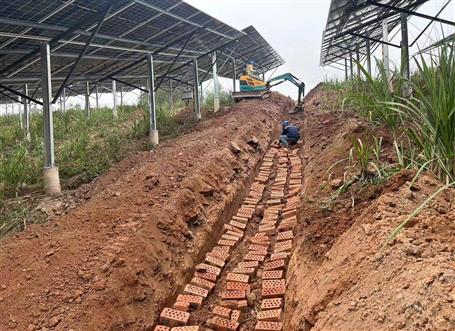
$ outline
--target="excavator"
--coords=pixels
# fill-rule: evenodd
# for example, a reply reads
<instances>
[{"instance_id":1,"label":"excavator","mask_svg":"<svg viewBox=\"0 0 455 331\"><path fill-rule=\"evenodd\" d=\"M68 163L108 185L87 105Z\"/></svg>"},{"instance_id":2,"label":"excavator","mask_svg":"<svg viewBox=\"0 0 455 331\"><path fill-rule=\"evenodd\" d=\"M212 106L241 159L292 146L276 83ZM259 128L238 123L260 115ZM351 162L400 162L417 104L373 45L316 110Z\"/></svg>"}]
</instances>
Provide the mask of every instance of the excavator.
<instances>
[{"instance_id":1,"label":"excavator","mask_svg":"<svg viewBox=\"0 0 455 331\"><path fill-rule=\"evenodd\" d=\"M298 100L293 112L303 111L303 98L305 91L305 84L293 75L289 73L286 73L272 78L267 81L260 79L254 68L254 62L249 61L243 73L240 77L240 91L231 93L235 102L238 102L244 99L264 99L270 97L270 89L273 87L288 81L292 83L298 87Z\"/></svg>"}]
</instances>

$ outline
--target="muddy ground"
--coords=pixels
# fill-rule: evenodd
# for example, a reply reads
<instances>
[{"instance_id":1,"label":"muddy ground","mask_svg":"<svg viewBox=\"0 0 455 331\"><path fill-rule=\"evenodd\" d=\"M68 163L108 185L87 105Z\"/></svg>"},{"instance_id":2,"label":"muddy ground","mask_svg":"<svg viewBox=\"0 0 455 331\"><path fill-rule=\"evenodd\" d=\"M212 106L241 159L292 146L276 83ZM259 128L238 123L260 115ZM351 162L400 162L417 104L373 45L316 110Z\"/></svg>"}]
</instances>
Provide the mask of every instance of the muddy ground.
<instances>
[{"instance_id":1,"label":"muddy ground","mask_svg":"<svg viewBox=\"0 0 455 331\"><path fill-rule=\"evenodd\" d=\"M169 304L191 274L194 265L212 244L224 221L230 218L248 189L267 146L278 134L280 120L285 116L300 126L304 133L304 145L298 150L304 163L304 180L299 221L288 273L284 331L310 331L455 330L455 210L453 206L454 191L445 191L414 219L397 238L386 244L389 233L441 185L426 173L411 185L414 172L404 170L387 181L332 197L343 180L347 167L340 160L347 158L353 139L373 134L384 137L383 162L395 162L391 138L386 129L375 127L348 112L321 112L326 95L322 85L307 94L304 114L284 115L284 111L292 107L290 100L278 95L264 102L244 102L222 115L199 124L196 131L166 142L152 152L142 153L123 161L80 193L88 200L69 213L44 225L37 225L18 235L11 236L0 243L0 330L151 330L160 309Z\"/></svg>"}]
</instances>

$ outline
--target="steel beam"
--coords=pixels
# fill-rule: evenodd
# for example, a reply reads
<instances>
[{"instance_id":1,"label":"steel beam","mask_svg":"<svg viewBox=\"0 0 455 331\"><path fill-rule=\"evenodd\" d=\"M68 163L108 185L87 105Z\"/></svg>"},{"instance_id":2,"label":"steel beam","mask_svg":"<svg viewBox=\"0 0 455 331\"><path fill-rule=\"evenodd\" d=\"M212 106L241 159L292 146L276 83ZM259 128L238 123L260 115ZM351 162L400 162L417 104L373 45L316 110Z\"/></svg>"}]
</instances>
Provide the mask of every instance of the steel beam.
<instances>
[{"instance_id":1,"label":"steel beam","mask_svg":"<svg viewBox=\"0 0 455 331\"><path fill-rule=\"evenodd\" d=\"M360 38L362 38L371 41L376 42L381 44L385 44L392 47L399 48L400 48L400 46L386 41L374 38L360 34L353 32L352 32L349 34Z\"/></svg>"},{"instance_id":2,"label":"steel beam","mask_svg":"<svg viewBox=\"0 0 455 331\"><path fill-rule=\"evenodd\" d=\"M148 98L149 118L150 128L149 136L151 145L155 146L159 144L159 137L157 127L156 109L155 96L155 89L154 84L155 80L154 78L153 57L151 53L146 56L147 63L148 89L149 93Z\"/></svg>"},{"instance_id":3,"label":"steel beam","mask_svg":"<svg viewBox=\"0 0 455 331\"><path fill-rule=\"evenodd\" d=\"M1 88L10 92L21 97L22 98L26 100L28 100L40 105L42 105L44 104L40 101L22 93L15 90L7 86L0 83L0 88Z\"/></svg>"},{"instance_id":4,"label":"steel beam","mask_svg":"<svg viewBox=\"0 0 455 331\"><path fill-rule=\"evenodd\" d=\"M199 85L198 66L197 59L193 59L193 94L195 111L196 119L199 120L201 119L200 97L199 92Z\"/></svg>"}]
</instances>

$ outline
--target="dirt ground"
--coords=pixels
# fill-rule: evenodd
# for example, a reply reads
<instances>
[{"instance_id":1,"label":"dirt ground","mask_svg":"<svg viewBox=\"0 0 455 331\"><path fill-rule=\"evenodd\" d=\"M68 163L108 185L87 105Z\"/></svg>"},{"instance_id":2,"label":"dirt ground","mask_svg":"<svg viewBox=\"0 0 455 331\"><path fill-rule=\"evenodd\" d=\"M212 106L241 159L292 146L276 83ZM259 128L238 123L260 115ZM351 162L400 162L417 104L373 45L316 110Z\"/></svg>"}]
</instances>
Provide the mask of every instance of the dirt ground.
<instances>
[{"instance_id":1,"label":"dirt ground","mask_svg":"<svg viewBox=\"0 0 455 331\"><path fill-rule=\"evenodd\" d=\"M204 249L211 243L211 236L233 212L239 203L246 188L250 183L256 166L272 138L276 138L282 113L293 105L292 100L278 95L274 95L263 103L245 102L217 117L200 123L193 132L162 144L152 152L140 153L117 164L113 169L89 186L82 187L79 192L87 201L69 213L46 224L29 227L26 231L3 240L0 246L0 330L151 330L156 318L156 314L186 281L195 260L205 253Z\"/></svg>"},{"instance_id":2,"label":"dirt ground","mask_svg":"<svg viewBox=\"0 0 455 331\"><path fill-rule=\"evenodd\" d=\"M375 136L384 136L384 146L386 150L390 147L390 138L382 128L373 128L351 114L342 115L317 111L324 94L320 86L306 97L307 112L304 120L302 116L295 116L294 120L304 128L305 144L301 152L305 160L303 206L300 212L298 238L290 266L286 304L285 330L325 331L392 330L455 330L455 210L452 204L455 196L454 191L446 191L439 196L411 222L397 238L384 246L390 232L442 185L426 174L414 184L410 185L415 172L403 171L386 183L374 186L353 196L346 194L339 197L328 211L322 204L334 191L333 182L342 183L344 167L343 163L333 164L347 157L353 138L362 136L368 131L375 130ZM385 156L393 161L391 154Z\"/></svg>"}]
</instances>

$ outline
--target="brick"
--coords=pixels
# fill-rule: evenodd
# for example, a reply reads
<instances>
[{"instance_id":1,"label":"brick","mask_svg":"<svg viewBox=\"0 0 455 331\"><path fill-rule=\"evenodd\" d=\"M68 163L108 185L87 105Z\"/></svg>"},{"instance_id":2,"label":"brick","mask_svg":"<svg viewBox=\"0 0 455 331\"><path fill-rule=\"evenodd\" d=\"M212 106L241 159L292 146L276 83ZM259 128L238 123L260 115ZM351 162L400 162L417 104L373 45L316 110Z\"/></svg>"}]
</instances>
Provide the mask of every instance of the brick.
<instances>
[{"instance_id":1,"label":"brick","mask_svg":"<svg viewBox=\"0 0 455 331\"><path fill-rule=\"evenodd\" d=\"M227 307L233 309L237 309L238 305L240 301L236 300L228 299L221 301L220 305L224 307Z\"/></svg>"},{"instance_id":2,"label":"brick","mask_svg":"<svg viewBox=\"0 0 455 331\"><path fill-rule=\"evenodd\" d=\"M287 211L283 213L282 214L282 218L285 219L292 216L296 216L296 210L289 210L291 211Z\"/></svg>"},{"instance_id":3,"label":"brick","mask_svg":"<svg viewBox=\"0 0 455 331\"><path fill-rule=\"evenodd\" d=\"M266 225L268 226L259 226L259 230L258 228L259 233L264 233L270 235L274 235L277 230L275 226L270 226Z\"/></svg>"},{"instance_id":4,"label":"brick","mask_svg":"<svg viewBox=\"0 0 455 331\"><path fill-rule=\"evenodd\" d=\"M290 254L289 252L280 252L278 253L272 253L270 257L270 261L274 261L276 260L283 259L287 262L288 259Z\"/></svg>"},{"instance_id":5,"label":"brick","mask_svg":"<svg viewBox=\"0 0 455 331\"><path fill-rule=\"evenodd\" d=\"M220 306L214 306L212 313L217 316L223 317L226 318L230 318L230 317L232 310L232 309Z\"/></svg>"},{"instance_id":6,"label":"brick","mask_svg":"<svg viewBox=\"0 0 455 331\"><path fill-rule=\"evenodd\" d=\"M208 290L208 291L212 291L215 286L215 283L205 279L197 277L193 277L191 281L191 284L201 287Z\"/></svg>"},{"instance_id":7,"label":"brick","mask_svg":"<svg viewBox=\"0 0 455 331\"><path fill-rule=\"evenodd\" d=\"M280 223L277 229L281 232L286 231L293 230L295 226L295 222L284 221Z\"/></svg>"},{"instance_id":8,"label":"brick","mask_svg":"<svg viewBox=\"0 0 455 331\"><path fill-rule=\"evenodd\" d=\"M216 267L223 268L225 264L224 260L218 258L210 255L208 255L204 258L208 265L209 264Z\"/></svg>"},{"instance_id":9,"label":"brick","mask_svg":"<svg viewBox=\"0 0 455 331\"><path fill-rule=\"evenodd\" d=\"M237 267L240 268L255 268L259 266L259 262L257 261L249 261L247 262L242 262L238 263Z\"/></svg>"},{"instance_id":10,"label":"brick","mask_svg":"<svg viewBox=\"0 0 455 331\"><path fill-rule=\"evenodd\" d=\"M154 331L170 331L171 329L169 327L162 325L157 325L154 329Z\"/></svg>"},{"instance_id":11,"label":"brick","mask_svg":"<svg viewBox=\"0 0 455 331\"><path fill-rule=\"evenodd\" d=\"M246 294L247 295L250 293L251 289L250 285L246 283L235 282L231 282L229 280L226 284L226 290L231 291L244 291Z\"/></svg>"},{"instance_id":12,"label":"brick","mask_svg":"<svg viewBox=\"0 0 455 331\"><path fill-rule=\"evenodd\" d=\"M249 253L244 256L244 261L254 261L263 262L265 259L265 255L253 254L252 254Z\"/></svg>"},{"instance_id":13,"label":"brick","mask_svg":"<svg viewBox=\"0 0 455 331\"><path fill-rule=\"evenodd\" d=\"M220 294L221 299L224 300L242 300L246 298L246 292L244 291L222 291Z\"/></svg>"},{"instance_id":14,"label":"brick","mask_svg":"<svg viewBox=\"0 0 455 331\"><path fill-rule=\"evenodd\" d=\"M261 302L261 310L275 309L282 308L283 306L283 299L281 298L273 298L271 299L263 299Z\"/></svg>"},{"instance_id":15,"label":"brick","mask_svg":"<svg viewBox=\"0 0 455 331\"><path fill-rule=\"evenodd\" d=\"M190 303L188 302L184 302L178 301L174 303L173 308L173 309L182 311L187 312L188 312L190 307Z\"/></svg>"},{"instance_id":16,"label":"brick","mask_svg":"<svg viewBox=\"0 0 455 331\"><path fill-rule=\"evenodd\" d=\"M243 231L238 228L238 227L233 226L229 224L224 224L224 230L229 231L233 231L237 233L242 236L243 236Z\"/></svg>"},{"instance_id":17,"label":"brick","mask_svg":"<svg viewBox=\"0 0 455 331\"><path fill-rule=\"evenodd\" d=\"M285 265L285 261L283 260L274 260L276 261L266 262L264 265L264 269L265 271L272 270L284 269Z\"/></svg>"},{"instance_id":18,"label":"brick","mask_svg":"<svg viewBox=\"0 0 455 331\"><path fill-rule=\"evenodd\" d=\"M170 330L173 331L201 331L203 330L201 326L182 326L180 327L174 327Z\"/></svg>"},{"instance_id":19,"label":"brick","mask_svg":"<svg viewBox=\"0 0 455 331\"><path fill-rule=\"evenodd\" d=\"M240 320L241 315L241 311L239 310L233 310L231 314L231 320L239 322Z\"/></svg>"},{"instance_id":20,"label":"brick","mask_svg":"<svg viewBox=\"0 0 455 331\"><path fill-rule=\"evenodd\" d=\"M207 272L202 272L196 271L194 274L195 277L197 277L208 280L214 282L216 282L217 278L217 275Z\"/></svg>"},{"instance_id":21,"label":"brick","mask_svg":"<svg viewBox=\"0 0 455 331\"><path fill-rule=\"evenodd\" d=\"M227 255L230 251L230 247L226 246L216 246L212 248L212 252L218 252L227 253Z\"/></svg>"},{"instance_id":22,"label":"brick","mask_svg":"<svg viewBox=\"0 0 455 331\"><path fill-rule=\"evenodd\" d=\"M184 312L177 310L169 308L164 308L160 315L160 322L167 325L171 326L175 326L184 325L188 323L188 318L189 320L190 315L188 312Z\"/></svg>"},{"instance_id":23,"label":"brick","mask_svg":"<svg viewBox=\"0 0 455 331\"><path fill-rule=\"evenodd\" d=\"M280 205L282 203L281 199L271 199L267 201L267 205L271 206L276 205Z\"/></svg>"},{"instance_id":24,"label":"brick","mask_svg":"<svg viewBox=\"0 0 455 331\"><path fill-rule=\"evenodd\" d=\"M264 280L275 279L279 279L283 277L283 270L270 270L268 271L264 271L262 274L262 279Z\"/></svg>"},{"instance_id":25,"label":"brick","mask_svg":"<svg viewBox=\"0 0 455 331\"><path fill-rule=\"evenodd\" d=\"M265 237L257 237L255 238L250 238L250 242L254 244L264 245L268 245L270 244L270 240Z\"/></svg>"},{"instance_id":26,"label":"brick","mask_svg":"<svg viewBox=\"0 0 455 331\"><path fill-rule=\"evenodd\" d=\"M220 260L222 260L222 262L224 262L229 258L229 254L224 252L216 251L212 251L207 253L207 256L210 256ZM206 261L208 262L207 259Z\"/></svg>"},{"instance_id":27,"label":"brick","mask_svg":"<svg viewBox=\"0 0 455 331\"><path fill-rule=\"evenodd\" d=\"M236 241L230 240L220 239L217 244L219 245L232 247L236 245Z\"/></svg>"},{"instance_id":28,"label":"brick","mask_svg":"<svg viewBox=\"0 0 455 331\"><path fill-rule=\"evenodd\" d=\"M248 223L249 219L249 217L238 216L234 216L233 215L232 220L243 223L243 224Z\"/></svg>"},{"instance_id":29,"label":"brick","mask_svg":"<svg viewBox=\"0 0 455 331\"><path fill-rule=\"evenodd\" d=\"M248 246L248 249L251 251L265 251L263 250L267 251L269 245L262 245L252 244Z\"/></svg>"},{"instance_id":30,"label":"brick","mask_svg":"<svg viewBox=\"0 0 455 331\"><path fill-rule=\"evenodd\" d=\"M281 322L276 322L262 321L258 321L256 325L254 330L257 331L281 331L283 327L283 323Z\"/></svg>"},{"instance_id":31,"label":"brick","mask_svg":"<svg viewBox=\"0 0 455 331\"><path fill-rule=\"evenodd\" d=\"M177 297L176 302L188 302L191 308L198 308L202 306L202 301L203 301L202 297L194 295L189 295L179 294Z\"/></svg>"},{"instance_id":32,"label":"brick","mask_svg":"<svg viewBox=\"0 0 455 331\"><path fill-rule=\"evenodd\" d=\"M246 228L246 224L236 221L232 220L234 221L232 221L229 223L230 225L240 229L243 230Z\"/></svg>"},{"instance_id":33,"label":"brick","mask_svg":"<svg viewBox=\"0 0 455 331\"><path fill-rule=\"evenodd\" d=\"M246 219L245 224L249 221L250 218L251 220L252 215L239 212L237 212L236 216L234 216L233 215L233 219L241 222L240 218L241 219ZM234 219L234 217L235 217L237 218Z\"/></svg>"},{"instance_id":34,"label":"brick","mask_svg":"<svg viewBox=\"0 0 455 331\"><path fill-rule=\"evenodd\" d=\"M200 296L204 298L207 298L208 294L208 290L205 289L200 287L189 284L187 284L184 289L184 294L196 295Z\"/></svg>"},{"instance_id":35,"label":"brick","mask_svg":"<svg viewBox=\"0 0 455 331\"><path fill-rule=\"evenodd\" d=\"M272 287L262 288L261 290L261 294L262 298L271 298L282 297L285 295L286 287L284 286L280 286L278 287Z\"/></svg>"},{"instance_id":36,"label":"brick","mask_svg":"<svg viewBox=\"0 0 455 331\"><path fill-rule=\"evenodd\" d=\"M213 328L217 331L234 331L238 330L239 324L238 322L228 319L226 319L222 318L217 316L212 318L207 321L208 325Z\"/></svg>"},{"instance_id":37,"label":"brick","mask_svg":"<svg viewBox=\"0 0 455 331\"><path fill-rule=\"evenodd\" d=\"M248 304L247 300L239 300L238 303L237 307L238 309L239 310L243 312L247 312L248 310Z\"/></svg>"},{"instance_id":38,"label":"brick","mask_svg":"<svg viewBox=\"0 0 455 331\"><path fill-rule=\"evenodd\" d=\"M255 273L255 268L245 268L237 267L232 270L233 273L246 274L251 275Z\"/></svg>"},{"instance_id":39,"label":"brick","mask_svg":"<svg viewBox=\"0 0 455 331\"><path fill-rule=\"evenodd\" d=\"M226 277L227 282L228 281L241 282L248 283L249 279L249 276L244 274L228 273Z\"/></svg>"},{"instance_id":40,"label":"brick","mask_svg":"<svg viewBox=\"0 0 455 331\"><path fill-rule=\"evenodd\" d=\"M262 282L262 286L263 288L274 287L281 287L286 286L285 279L269 279L267 280L263 280Z\"/></svg>"},{"instance_id":41,"label":"brick","mask_svg":"<svg viewBox=\"0 0 455 331\"><path fill-rule=\"evenodd\" d=\"M243 233L231 230L228 230L224 233L228 235L237 237L237 240L243 237Z\"/></svg>"},{"instance_id":42,"label":"brick","mask_svg":"<svg viewBox=\"0 0 455 331\"><path fill-rule=\"evenodd\" d=\"M217 267L212 266L207 264L201 263L196 266L196 271L203 272L208 272L214 274L218 276L220 275L221 269Z\"/></svg>"},{"instance_id":43,"label":"brick","mask_svg":"<svg viewBox=\"0 0 455 331\"><path fill-rule=\"evenodd\" d=\"M274 253L278 253L282 252L291 251L292 249L292 240L286 240L288 241L277 242L274 246Z\"/></svg>"},{"instance_id":44,"label":"brick","mask_svg":"<svg viewBox=\"0 0 455 331\"><path fill-rule=\"evenodd\" d=\"M224 233L221 237L222 239L227 240L231 240L237 242L240 238L237 236L225 234Z\"/></svg>"},{"instance_id":45,"label":"brick","mask_svg":"<svg viewBox=\"0 0 455 331\"><path fill-rule=\"evenodd\" d=\"M292 240L294 237L293 231L286 231L278 234L276 239L278 240L276 241Z\"/></svg>"},{"instance_id":46,"label":"brick","mask_svg":"<svg viewBox=\"0 0 455 331\"><path fill-rule=\"evenodd\" d=\"M265 310L258 312L257 316L257 320L278 322L282 320L283 314L282 309L273 309L271 310Z\"/></svg>"}]
</instances>

